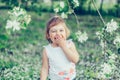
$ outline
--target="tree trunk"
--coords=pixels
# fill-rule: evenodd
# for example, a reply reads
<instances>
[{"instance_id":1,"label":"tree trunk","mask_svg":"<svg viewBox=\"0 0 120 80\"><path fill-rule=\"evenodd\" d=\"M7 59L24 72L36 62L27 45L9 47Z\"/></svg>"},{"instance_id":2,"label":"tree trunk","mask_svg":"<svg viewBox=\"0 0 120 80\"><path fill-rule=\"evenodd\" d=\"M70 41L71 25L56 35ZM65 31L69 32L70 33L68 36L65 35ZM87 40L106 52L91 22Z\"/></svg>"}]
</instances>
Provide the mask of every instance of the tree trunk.
<instances>
[{"instance_id":1,"label":"tree trunk","mask_svg":"<svg viewBox=\"0 0 120 80\"><path fill-rule=\"evenodd\" d=\"M19 7L22 3L21 0L17 0Z\"/></svg>"},{"instance_id":2,"label":"tree trunk","mask_svg":"<svg viewBox=\"0 0 120 80\"><path fill-rule=\"evenodd\" d=\"M105 0L101 0L100 7L100 12L102 12L103 8L103 1Z\"/></svg>"},{"instance_id":3,"label":"tree trunk","mask_svg":"<svg viewBox=\"0 0 120 80\"><path fill-rule=\"evenodd\" d=\"M90 0L89 3L88 8L88 12L91 13L91 5L92 1Z\"/></svg>"},{"instance_id":4,"label":"tree trunk","mask_svg":"<svg viewBox=\"0 0 120 80\"><path fill-rule=\"evenodd\" d=\"M116 12L118 17L120 17L120 0L117 0L117 12Z\"/></svg>"}]
</instances>

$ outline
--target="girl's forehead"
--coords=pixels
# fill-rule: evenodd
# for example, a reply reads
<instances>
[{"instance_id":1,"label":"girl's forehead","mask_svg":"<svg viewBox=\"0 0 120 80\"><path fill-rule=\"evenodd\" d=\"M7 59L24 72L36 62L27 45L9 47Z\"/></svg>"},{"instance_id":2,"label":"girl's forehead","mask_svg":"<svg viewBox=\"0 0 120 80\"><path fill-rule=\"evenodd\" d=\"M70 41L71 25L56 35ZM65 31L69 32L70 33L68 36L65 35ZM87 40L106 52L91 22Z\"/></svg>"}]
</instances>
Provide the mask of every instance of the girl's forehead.
<instances>
[{"instance_id":1,"label":"girl's forehead","mask_svg":"<svg viewBox=\"0 0 120 80\"><path fill-rule=\"evenodd\" d=\"M50 28L51 29L65 29L63 25L61 24L57 24L59 25L56 25Z\"/></svg>"}]
</instances>

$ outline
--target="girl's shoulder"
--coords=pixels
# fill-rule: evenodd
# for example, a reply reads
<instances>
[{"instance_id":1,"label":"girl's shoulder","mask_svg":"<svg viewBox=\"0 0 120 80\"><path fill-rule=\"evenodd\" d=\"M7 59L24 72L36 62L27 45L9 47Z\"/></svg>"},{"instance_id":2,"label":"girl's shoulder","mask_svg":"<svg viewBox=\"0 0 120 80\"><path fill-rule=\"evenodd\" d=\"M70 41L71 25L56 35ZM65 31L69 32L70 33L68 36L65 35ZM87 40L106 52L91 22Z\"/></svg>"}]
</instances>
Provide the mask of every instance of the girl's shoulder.
<instances>
[{"instance_id":1,"label":"girl's shoulder","mask_svg":"<svg viewBox=\"0 0 120 80\"><path fill-rule=\"evenodd\" d=\"M50 46L50 44L47 44L42 47L44 48L49 48Z\"/></svg>"},{"instance_id":2,"label":"girl's shoulder","mask_svg":"<svg viewBox=\"0 0 120 80\"><path fill-rule=\"evenodd\" d=\"M50 44L45 45L43 46L43 50L46 51L47 56L48 54L51 50Z\"/></svg>"}]
</instances>

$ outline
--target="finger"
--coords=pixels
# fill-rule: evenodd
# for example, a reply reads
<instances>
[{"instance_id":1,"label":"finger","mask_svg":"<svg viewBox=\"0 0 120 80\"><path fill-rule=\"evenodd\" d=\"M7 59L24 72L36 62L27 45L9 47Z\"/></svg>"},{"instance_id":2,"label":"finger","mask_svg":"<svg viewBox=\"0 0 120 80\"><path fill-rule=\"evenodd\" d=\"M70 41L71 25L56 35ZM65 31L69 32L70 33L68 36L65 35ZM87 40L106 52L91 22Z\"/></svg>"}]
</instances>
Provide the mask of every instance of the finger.
<instances>
[{"instance_id":1,"label":"finger","mask_svg":"<svg viewBox=\"0 0 120 80\"><path fill-rule=\"evenodd\" d=\"M62 34L62 39L65 40L64 36Z\"/></svg>"}]
</instances>

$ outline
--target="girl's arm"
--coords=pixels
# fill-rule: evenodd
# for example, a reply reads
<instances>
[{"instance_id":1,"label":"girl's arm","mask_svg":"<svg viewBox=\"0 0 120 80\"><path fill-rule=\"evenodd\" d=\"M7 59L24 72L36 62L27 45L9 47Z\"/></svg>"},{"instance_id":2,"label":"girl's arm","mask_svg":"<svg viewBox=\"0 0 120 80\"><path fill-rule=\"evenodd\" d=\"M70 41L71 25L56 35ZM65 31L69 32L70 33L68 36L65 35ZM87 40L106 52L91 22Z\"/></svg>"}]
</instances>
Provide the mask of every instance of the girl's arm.
<instances>
[{"instance_id":1,"label":"girl's arm","mask_svg":"<svg viewBox=\"0 0 120 80\"><path fill-rule=\"evenodd\" d=\"M67 58L74 63L77 63L79 60L79 55L73 42L71 40L69 47L66 47L65 42L63 40L62 43L60 46L63 50Z\"/></svg>"},{"instance_id":2,"label":"girl's arm","mask_svg":"<svg viewBox=\"0 0 120 80\"><path fill-rule=\"evenodd\" d=\"M46 80L48 75L48 61L46 51L44 48L42 58L42 66L41 71L40 80Z\"/></svg>"}]
</instances>

